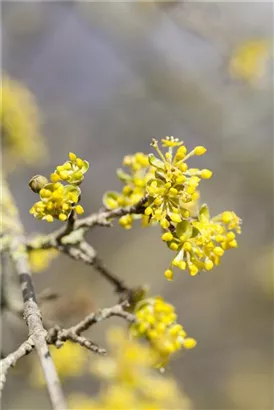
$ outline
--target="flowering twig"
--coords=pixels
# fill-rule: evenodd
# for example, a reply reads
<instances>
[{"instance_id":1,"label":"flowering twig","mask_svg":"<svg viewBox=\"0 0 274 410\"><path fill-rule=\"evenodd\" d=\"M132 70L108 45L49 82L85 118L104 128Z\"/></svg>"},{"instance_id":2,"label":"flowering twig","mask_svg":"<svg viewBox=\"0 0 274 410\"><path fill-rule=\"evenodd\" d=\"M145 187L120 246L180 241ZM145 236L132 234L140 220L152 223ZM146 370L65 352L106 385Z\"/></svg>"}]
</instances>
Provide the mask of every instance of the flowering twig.
<instances>
[{"instance_id":1,"label":"flowering twig","mask_svg":"<svg viewBox=\"0 0 274 410\"><path fill-rule=\"evenodd\" d=\"M140 212L144 203L146 202L148 196L144 196L137 204L112 210L103 210L81 219L75 221L75 216L70 217L66 226L48 235L38 237L27 242L27 247L28 251L40 249L47 249L54 248L76 260L80 260L87 264L92 266L105 278L114 285L117 292L121 295L123 295L122 299L125 300L131 291L125 286L121 280L111 273L108 270L97 256L93 247L84 240L85 233L90 229L96 225L109 226L109 219L118 218L124 215L136 213Z\"/></svg>"},{"instance_id":2,"label":"flowering twig","mask_svg":"<svg viewBox=\"0 0 274 410\"><path fill-rule=\"evenodd\" d=\"M110 224L109 220L113 218L118 218L124 215L138 213L147 200L146 194L137 204L125 207L123 207L111 210L104 210L94 213L87 217L79 219L73 222L73 228L71 229L70 220L66 226L59 229L48 235L41 236L27 241L27 246L28 250L58 248L58 244L64 244L68 242L71 244L75 244L81 241L88 230L98 225L105 226L109 226ZM69 225L70 229L67 229Z\"/></svg>"}]
</instances>

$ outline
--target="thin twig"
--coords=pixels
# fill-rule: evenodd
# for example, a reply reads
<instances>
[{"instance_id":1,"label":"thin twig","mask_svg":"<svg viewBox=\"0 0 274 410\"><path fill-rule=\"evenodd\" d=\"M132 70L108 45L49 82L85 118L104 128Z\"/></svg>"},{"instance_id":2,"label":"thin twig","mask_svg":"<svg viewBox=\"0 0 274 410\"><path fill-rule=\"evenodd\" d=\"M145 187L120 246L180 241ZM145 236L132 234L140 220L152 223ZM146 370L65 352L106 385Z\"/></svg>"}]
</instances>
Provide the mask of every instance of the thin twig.
<instances>
[{"instance_id":1,"label":"thin twig","mask_svg":"<svg viewBox=\"0 0 274 410\"><path fill-rule=\"evenodd\" d=\"M18 360L27 355L32 351L34 347L34 343L32 337L30 337L20 345L18 349L1 360L0 364L1 368L0 381L0 395L2 391L5 383L8 371L11 367L14 367Z\"/></svg>"},{"instance_id":2,"label":"thin twig","mask_svg":"<svg viewBox=\"0 0 274 410\"><path fill-rule=\"evenodd\" d=\"M98 311L99 312L94 312L85 317L85 318L72 328L75 333L79 334L85 331L90 327L95 324L100 322L106 319L114 316L123 318L129 322L131 323L135 321L135 315L132 314L124 310L124 306L126 306L127 302L123 302L125 303L115 305L109 308L104 308Z\"/></svg>"},{"instance_id":3,"label":"thin twig","mask_svg":"<svg viewBox=\"0 0 274 410\"><path fill-rule=\"evenodd\" d=\"M99 354L106 354L105 349L101 348L96 344L84 337L80 334L87 330L92 326L102 321L114 316L123 318L124 319L131 323L135 321L135 316L132 314L124 310L124 307L128 306L128 302L123 302L110 307L101 309L97 312L93 312L85 317L85 318L75 325L67 329L63 329L59 326L55 326L48 330L47 341L49 344L53 344L59 347L66 341L69 340L79 344L87 349Z\"/></svg>"}]
</instances>

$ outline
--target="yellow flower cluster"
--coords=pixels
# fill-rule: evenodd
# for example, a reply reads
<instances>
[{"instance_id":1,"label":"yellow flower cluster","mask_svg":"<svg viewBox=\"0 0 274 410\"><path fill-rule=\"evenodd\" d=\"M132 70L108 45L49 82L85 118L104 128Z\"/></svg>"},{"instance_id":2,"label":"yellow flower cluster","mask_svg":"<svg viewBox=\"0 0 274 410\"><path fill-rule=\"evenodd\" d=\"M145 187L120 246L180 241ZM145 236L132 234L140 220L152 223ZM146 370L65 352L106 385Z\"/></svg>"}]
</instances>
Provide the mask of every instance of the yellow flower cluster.
<instances>
[{"instance_id":1,"label":"yellow flower cluster","mask_svg":"<svg viewBox=\"0 0 274 410\"><path fill-rule=\"evenodd\" d=\"M204 155L207 149L202 146L197 146L189 152L183 142L173 137L167 137L161 140L163 148L167 148L167 152L162 152L157 141L153 139L151 145L156 149L157 157L151 153L147 156L141 153L125 157L124 164L130 168L130 174L118 169L118 176L124 184L123 193L111 192L107 193L104 199L105 206L110 210L129 205L135 205L145 195L149 196L139 215L127 214L120 219L120 224L127 229L131 228L134 219L142 217L144 226L153 223L159 224L163 230L162 239L172 251L177 253L171 265L165 272L165 277L171 281L173 277L173 267L178 267L183 270L188 269L192 276L196 275L199 271L212 269L214 265L218 265L221 257L225 250L237 247L235 232L239 234L241 221L233 211L226 211L211 220L206 206L202 206L198 217L198 202L199 196L198 187L201 180L211 178L212 172L207 169L189 168L187 162L191 157Z\"/></svg>"},{"instance_id":2,"label":"yellow flower cluster","mask_svg":"<svg viewBox=\"0 0 274 410\"><path fill-rule=\"evenodd\" d=\"M162 139L162 147L168 147L168 151L164 154L161 151L156 140L153 140L151 145L154 147L159 157L158 159L152 154L149 155L149 161L151 165L155 170L155 177L150 179L147 185L147 191L149 195L148 205L144 213L149 216L150 220L160 223L161 227L165 229L169 228L172 223L176 224L185 219L189 218L190 214L184 205L197 200L199 196L197 190L199 183L202 178L207 179L211 177L212 172L206 169L188 168L186 162L190 157L203 155L206 151L204 147L198 146L188 153L186 148L183 143L176 138L170 137L166 137L166 139ZM176 148L176 152L174 154L174 148Z\"/></svg>"},{"instance_id":3,"label":"yellow flower cluster","mask_svg":"<svg viewBox=\"0 0 274 410\"><path fill-rule=\"evenodd\" d=\"M226 250L237 247L238 246L234 231L239 234L241 233L241 221L233 211L226 211L219 215L211 219L207 205L203 205L200 209L197 220L185 220L177 224L174 231L167 231L162 234L162 240L166 242L168 246L171 250L176 252L176 255L172 261L170 268L165 271L165 275L168 280L172 280L173 276L173 267L177 267L182 270L188 269L191 276L195 276L199 271L204 270L208 271L220 263L220 260Z\"/></svg>"},{"instance_id":4,"label":"yellow flower cluster","mask_svg":"<svg viewBox=\"0 0 274 410\"><path fill-rule=\"evenodd\" d=\"M0 116L1 127L2 147L4 153L3 160L3 167L5 171L12 171L20 161L29 164L40 162L47 156L46 148L40 133L40 115L33 95L26 87L19 82L4 75L1 82L1 93Z\"/></svg>"},{"instance_id":5,"label":"yellow flower cluster","mask_svg":"<svg viewBox=\"0 0 274 410\"><path fill-rule=\"evenodd\" d=\"M139 202L141 198L145 195L147 182L154 176L154 172L148 161L148 156L140 152L139 152L134 155L129 155L124 158L123 163L124 166L128 167L130 173L127 173L121 169L118 169L117 174L120 180L123 182L124 186L122 192L107 192L103 199L104 205L109 209L114 209L127 206L134 205ZM131 229L133 222L133 220L139 217L140 219L140 215L125 215L120 218L119 222L122 227L126 229ZM143 224L146 224L147 216L142 215Z\"/></svg>"},{"instance_id":6,"label":"yellow flower cluster","mask_svg":"<svg viewBox=\"0 0 274 410\"><path fill-rule=\"evenodd\" d=\"M83 207L78 203L80 199L81 191L78 185L82 182L84 175L88 168L88 162L76 157L75 153L70 153L69 156L70 161L65 162L63 165L57 167L55 172L51 176L52 183L46 183L48 182L46 178L41 176L37 176L32 179L29 184L31 188L34 192L39 193L40 201L36 202L30 210L30 213L34 215L35 218L45 220L52 223L54 219L58 219L61 221L66 221L73 209L78 214L82 214L84 211ZM66 186L60 182L61 180L70 183Z\"/></svg>"},{"instance_id":7,"label":"yellow flower cluster","mask_svg":"<svg viewBox=\"0 0 274 410\"><path fill-rule=\"evenodd\" d=\"M70 408L76 410L84 409L95 410L108 410L113 409L126 410L130 409L139 410L150 410L178 409L185 410L190 409L190 403L188 398L180 394L176 384L172 379L165 377L157 372L153 368L153 356L148 348L137 343L136 340L129 340L124 330L117 328L109 330L110 355L106 357L95 360L91 370L95 375L105 379L106 384L96 398L89 398L85 396L72 396L70 401Z\"/></svg>"},{"instance_id":8,"label":"yellow flower cluster","mask_svg":"<svg viewBox=\"0 0 274 410\"><path fill-rule=\"evenodd\" d=\"M79 376L85 369L85 366L87 362L88 354L87 350L83 349L80 345L67 341L59 348L50 345L50 352L53 360L56 367L57 372L60 378L65 379L63 378L75 377ZM42 386L45 384L45 380L43 374L39 365L35 363L35 365L31 374L30 377L32 384L38 386Z\"/></svg>"},{"instance_id":9,"label":"yellow flower cluster","mask_svg":"<svg viewBox=\"0 0 274 410\"><path fill-rule=\"evenodd\" d=\"M171 354L183 348L190 349L196 347L196 340L187 336L187 334L182 326L176 322L177 318L174 307L160 297L145 299L137 305L135 311L137 321L130 326L131 334L135 337L145 337L150 343L153 350L157 354L160 364L163 365L167 362Z\"/></svg>"},{"instance_id":10,"label":"yellow flower cluster","mask_svg":"<svg viewBox=\"0 0 274 410\"><path fill-rule=\"evenodd\" d=\"M79 185L84 179L84 175L87 171L89 167L89 163L88 162L77 157L74 153L70 152L69 155L69 161L67 161L62 165L58 165L54 173L52 173L50 177L52 182L57 182L61 180L71 184Z\"/></svg>"}]
</instances>

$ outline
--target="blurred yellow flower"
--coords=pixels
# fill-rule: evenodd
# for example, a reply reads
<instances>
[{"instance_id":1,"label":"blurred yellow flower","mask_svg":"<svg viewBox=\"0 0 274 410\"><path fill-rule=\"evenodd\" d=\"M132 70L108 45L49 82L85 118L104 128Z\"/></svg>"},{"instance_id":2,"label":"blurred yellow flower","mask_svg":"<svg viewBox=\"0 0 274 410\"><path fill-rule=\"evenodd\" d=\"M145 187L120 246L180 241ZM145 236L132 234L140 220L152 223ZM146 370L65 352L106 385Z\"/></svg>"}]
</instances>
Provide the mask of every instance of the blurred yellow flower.
<instances>
[{"instance_id":1,"label":"blurred yellow flower","mask_svg":"<svg viewBox=\"0 0 274 410\"><path fill-rule=\"evenodd\" d=\"M62 379L69 377L76 377L80 375L84 372L85 368L88 358L88 352L84 348L77 344L67 341L58 350L55 346L50 346L50 352L58 373L59 377ZM39 363L36 361L32 372L30 378L32 384L38 386L43 386L45 382L41 368Z\"/></svg>"},{"instance_id":2,"label":"blurred yellow flower","mask_svg":"<svg viewBox=\"0 0 274 410\"><path fill-rule=\"evenodd\" d=\"M34 164L45 159L48 154L39 130L40 122L40 115L33 95L24 85L19 82L4 75L1 84L1 107L0 116L3 153L3 167L5 171L12 171L18 163Z\"/></svg>"},{"instance_id":3,"label":"blurred yellow flower","mask_svg":"<svg viewBox=\"0 0 274 410\"><path fill-rule=\"evenodd\" d=\"M29 260L31 271L35 273L40 272L46 269L50 264L53 259L57 257L59 252L55 249L34 249L29 252Z\"/></svg>"},{"instance_id":4,"label":"blurred yellow flower","mask_svg":"<svg viewBox=\"0 0 274 410\"><path fill-rule=\"evenodd\" d=\"M161 374L154 369L155 358L152 350L140 344L135 340L131 340L123 329L115 328L110 330L108 334L109 347L109 355L106 357L98 358L92 364L91 370L96 376L105 379L105 384L97 397L91 398L80 396L72 396L70 401L71 405L71 409L84 410L88 409L99 410L167 410L186 410L191 408L190 401L186 396L181 394L174 380Z\"/></svg>"},{"instance_id":5,"label":"blurred yellow flower","mask_svg":"<svg viewBox=\"0 0 274 410\"><path fill-rule=\"evenodd\" d=\"M231 76L237 79L244 80L250 83L254 83L261 77L265 74L266 67L267 61L270 55L272 47L271 46L271 41L267 39L260 39L256 40L249 40L242 43L237 46L234 50L231 57L229 64L229 72Z\"/></svg>"}]
</instances>

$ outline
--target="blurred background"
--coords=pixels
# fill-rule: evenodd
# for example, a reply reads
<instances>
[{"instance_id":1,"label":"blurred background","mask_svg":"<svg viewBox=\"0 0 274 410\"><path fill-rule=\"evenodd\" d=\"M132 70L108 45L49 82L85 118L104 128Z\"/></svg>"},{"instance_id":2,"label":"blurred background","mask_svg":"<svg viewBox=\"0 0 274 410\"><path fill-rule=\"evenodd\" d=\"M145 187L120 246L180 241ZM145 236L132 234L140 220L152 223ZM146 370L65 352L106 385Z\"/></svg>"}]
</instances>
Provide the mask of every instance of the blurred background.
<instances>
[{"instance_id":1,"label":"blurred background","mask_svg":"<svg viewBox=\"0 0 274 410\"><path fill-rule=\"evenodd\" d=\"M231 208L243 219L243 232L239 240L239 249L228 251L219 267L193 278L179 271L171 284L162 275L170 261L170 253L161 241L158 229L142 229L137 222L132 230L126 231L116 225L113 229L95 228L87 237L108 267L130 285L148 284L154 295L160 294L176 306L180 322L198 342L197 348L178 355L167 369L184 389L192 401L194 409L243 410L274 409L273 344L273 139L273 7L272 2L109 2L30 2L2 1L2 66L3 72L26 85L35 96L42 117L41 132L46 146L39 161L30 166L18 163L8 178L27 232L49 232L60 225L39 222L29 215L29 210L36 198L29 190L28 181L35 174L49 175L57 164L64 163L70 150L91 162L91 167L85 178L82 203L87 214L99 209L104 191L121 189L115 173L125 155L139 151L150 152L149 144L152 137L160 139L170 134L184 140L188 148L203 144L208 150L207 155L198 160L196 166L213 169L213 178L201 184L201 201L209 204L213 215ZM43 303L42 310L46 317L66 325L72 324L93 309L107 306L115 301L111 288L92 268L72 261L61 255L44 271L34 276L37 292L49 287L61 295L57 301ZM26 372L32 373L33 357L24 358L10 375L4 391L3 409L49 409L46 390L34 388ZM5 355L17 347L26 335L25 325L6 313L3 320L3 347ZM92 393L96 387L88 374L78 378L64 380L65 393L78 391ZM109 322L91 329L90 338L104 345L104 334Z\"/></svg>"}]
</instances>

